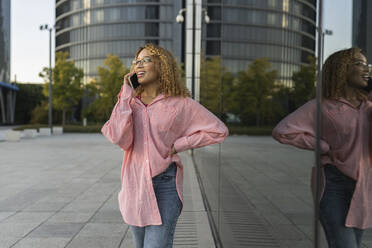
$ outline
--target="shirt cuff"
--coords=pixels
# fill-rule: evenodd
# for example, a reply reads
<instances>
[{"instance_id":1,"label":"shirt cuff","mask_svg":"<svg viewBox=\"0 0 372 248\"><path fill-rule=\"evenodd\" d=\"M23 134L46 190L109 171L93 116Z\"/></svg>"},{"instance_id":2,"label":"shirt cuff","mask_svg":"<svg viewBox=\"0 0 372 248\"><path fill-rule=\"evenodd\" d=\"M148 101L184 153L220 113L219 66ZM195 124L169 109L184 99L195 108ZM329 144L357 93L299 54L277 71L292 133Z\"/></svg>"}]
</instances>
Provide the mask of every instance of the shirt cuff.
<instances>
[{"instance_id":1,"label":"shirt cuff","mask_svg":"<svg viewBox=\"0 0 372 248\"><path fill-rule=\"evenodd\" d=\"M135 92L135 91L129 84L125 83L123 83L123 84L120 91L118 95L118 99L127 100L129 98L134 96Z\"/></svg>"},{"instance_id":2,"label":"shirt cuff","mask_svg":"<svg viewBox=\"0 0 372 248\"><path fill-rule=\"evenodd\" d=\"M178 139L174 142L174 147L177 152L178 153L186 150L190 148L190 146L187 140L187 139L186 135L185 137L182 137Z\"/></svg>"}]
</instances>

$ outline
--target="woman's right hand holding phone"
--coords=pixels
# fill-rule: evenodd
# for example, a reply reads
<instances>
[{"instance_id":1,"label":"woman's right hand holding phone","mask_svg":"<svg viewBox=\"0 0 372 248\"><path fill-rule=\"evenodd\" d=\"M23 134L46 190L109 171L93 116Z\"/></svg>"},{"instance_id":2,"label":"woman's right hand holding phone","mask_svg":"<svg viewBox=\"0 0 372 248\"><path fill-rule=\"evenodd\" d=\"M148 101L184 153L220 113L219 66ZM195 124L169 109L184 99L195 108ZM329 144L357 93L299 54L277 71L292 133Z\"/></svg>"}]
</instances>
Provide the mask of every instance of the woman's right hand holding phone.
<instances>
[{"instance_id":1,"label":"woman's right hand holding phone","mask_svg":"<svg viewBox=\"0 0 372 248\"><path fill-rule=\"evenodd\" d=\"M124 76L124 82L122 83L126 83L133 88L133 86L130 80L130 78L134 73L135 75L135 71L132 71L128 73Z\"/></svg>"}]
</instances>

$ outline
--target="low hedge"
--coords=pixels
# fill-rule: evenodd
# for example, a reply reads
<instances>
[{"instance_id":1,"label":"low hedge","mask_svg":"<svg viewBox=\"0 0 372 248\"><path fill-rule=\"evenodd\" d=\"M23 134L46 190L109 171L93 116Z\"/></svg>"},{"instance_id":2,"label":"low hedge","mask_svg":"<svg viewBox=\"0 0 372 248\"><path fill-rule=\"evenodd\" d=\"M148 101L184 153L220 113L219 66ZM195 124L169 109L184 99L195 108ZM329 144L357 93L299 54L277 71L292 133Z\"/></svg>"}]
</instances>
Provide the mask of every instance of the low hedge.
<instances>
[{"instance_id":1,"label":"low hedge","mask_svg":"<svg viewBox=\"0 0 372 248\"><path fill-rule=\"evenodd\" d=\"M271 126L258 127L252 126L248 126L234 125L228 124L229 132L230 135L240 135L263 136L270 136L272 132L273 127ZM103 124L98 125L98 124L94 125L90 125L83 127L85 126L79 125L65 125L63 128L63 132L66 133L100 133ZM17 128L14 128L14 130L35 129L39 131L39 127L40 128L48 127L48 125L43 124L37 125L39 124L31 124L27 125L24 125ZM59 125L54 125L57 126L61 126Z\"/></svg>"}]
</instances>

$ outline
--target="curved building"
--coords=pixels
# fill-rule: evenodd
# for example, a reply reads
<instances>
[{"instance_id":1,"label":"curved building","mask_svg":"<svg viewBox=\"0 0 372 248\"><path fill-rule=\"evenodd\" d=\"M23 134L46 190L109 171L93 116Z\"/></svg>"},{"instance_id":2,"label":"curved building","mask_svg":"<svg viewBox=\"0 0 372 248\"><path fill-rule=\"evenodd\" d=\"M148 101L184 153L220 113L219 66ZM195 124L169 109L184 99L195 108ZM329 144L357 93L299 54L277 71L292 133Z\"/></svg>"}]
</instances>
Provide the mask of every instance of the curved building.
<instances>
[{"instance_id":1,"label":"curved building","mask_svg":"<svg viewBox=\"0 0 372 248\"><path fill-rule=\"evenodd\" d=\"M307 55L315 55L316 11L316 0L206 0L207 8L211 20L210 24L203 26L207 31L204 35L205 42L202 43L205 47L207 55L214 55L221 54L224 65L234 72L246 69L248 65L256 58L265 57L269 58L273 65L274 69L278 70L280 82L287 86L291 86L291 79L293 72L298 71L303 63L307 64Z\"/></svg>"},{"instance_id":2,"label":"curved building","mask_svg":"<svg viewBox=\"0 0 372 248\"><path fill-rule=\"evenodd\" d=\"M68 51L71 59L75 61L76 65L84 70L85 75L84 82L88 82L90 78L97 76L97 67L102 66L107 54L113 54L118 55L128 68L133 58L134 54L140 45L144 45L147 42L153 42L173 51L174 55L180 58L181 54L180 40L182 29L182 25L178 25L175 21L175 14L182 6L182 1L164 0L56 0L56 24L58 28L56 31L56 51Z\"/></svg>"},{"instance_id":3,"label":"curved building","mask_svg":"<svg viewBox=\"0 0 372 248\"><path fill-rule=\"evenodd\" d=\"M0 82L10 82L10 0L0 0Z\"/></svg>"},{"instance_id":4,"label":"curved building","mask_svg":"<svg viewBox=\"0 0 372 248\"><path fill-rule=\"evenodd\" d=\"M352 42L353 46L356 46L360 48L364 51L368 61L372 61L372 31L370 27L370 24L372 20L372 17L370 13L372 13L372 2L365 0L353 0L353 14L352 21L353 19L352 34Z\"/></svg>"},{"instance_id":5,"label":"curved building","mask_svg":"<svg viewBox=\"0 0 372 248\"><path fill-rule=\"evenodd\" d=\"M202 23L202 50L207 56L222 55L222 62L233 72L246 69L248 64L256 58L263 57L268 57L278 71L281 83L291 86L292 72L299 70L302 63L307 63L307 55L315 55L316 0L203 0L203 8L206 8L211 20L209 24ZM119 55L123 62L128 66L137 48L149 41L153 42L171 50L180 61L184 62L184 52L183 35L185 26L174 22L179 10L186 5L184 0L56 0L56 23L58 27L56 34L56 51L68 51L70 56L85 73L85 82L97 75L97 66L103 65L103 61L108 53Z\"/></svg>"}]
</instances>

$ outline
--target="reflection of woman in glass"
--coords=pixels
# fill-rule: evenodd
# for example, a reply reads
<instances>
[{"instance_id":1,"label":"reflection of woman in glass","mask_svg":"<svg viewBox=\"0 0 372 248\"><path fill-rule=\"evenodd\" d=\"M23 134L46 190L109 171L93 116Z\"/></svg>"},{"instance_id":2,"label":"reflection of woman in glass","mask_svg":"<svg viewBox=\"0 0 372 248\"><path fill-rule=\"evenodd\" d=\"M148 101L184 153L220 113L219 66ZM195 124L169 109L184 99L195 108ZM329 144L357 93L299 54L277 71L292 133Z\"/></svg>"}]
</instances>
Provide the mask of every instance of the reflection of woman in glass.
<instances>
[{"instance_id":1,"label":"reflection of woman in glass","mask_svg":"<svg viewBox=\"0 0 372 248\"><path fill-rule=\"evenodd\" d=\"M172 248L175 226L183 207L183 166L177 152L222 142L228 134L228 130L224 123L199 103L191 98L188 89L181 83L176 61L171 53L163 48L150 44L138 49L129 74L124 76L124 83L118 96L118 100L109 119L102 128L102 133L113 143L125 150L122 167L121 176L122 187L118 195L119 207L124 221L129 225L136 248ZM139 86L134 90L129 79L135 73L137 74Z\"/></svg>"},{"instance_id":2,"label":"reflection of woman in glass","mask_svg":"<svg viewBox=\"0 0 372 248\"><path fill-rule=\"evenodd\" d=\"M323 115L321 145L322 179L321 185L320 220L325 232L329 248L355 248L360 247L363 229L372 227L372 132L371 128L372 102L368 100L368 93L363 89L368 85L369 73L369 68L365 57L357 47L339 51L329 56L323 67L323 92L322 109ZM316 124L316 100L312 99L282 120L273 130L273 137L281 143L293 145L300 148L314 150L316 142L315 136Z\"/></svg>"}]
</instances>

